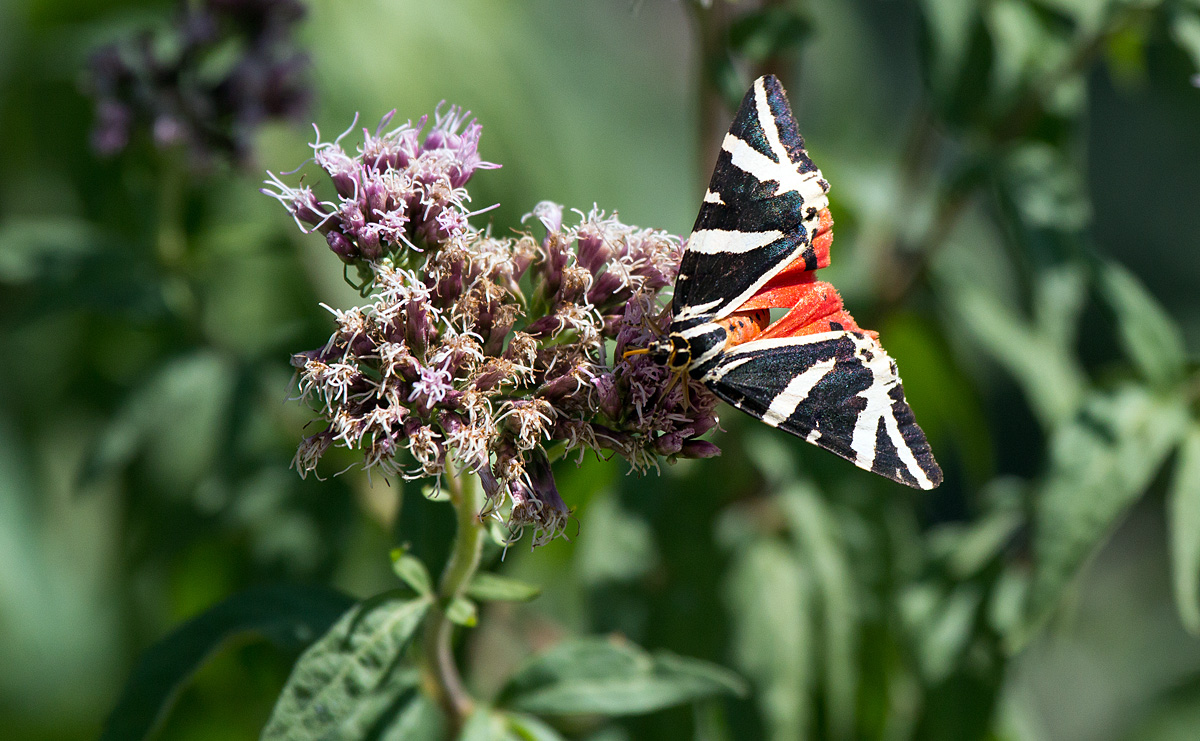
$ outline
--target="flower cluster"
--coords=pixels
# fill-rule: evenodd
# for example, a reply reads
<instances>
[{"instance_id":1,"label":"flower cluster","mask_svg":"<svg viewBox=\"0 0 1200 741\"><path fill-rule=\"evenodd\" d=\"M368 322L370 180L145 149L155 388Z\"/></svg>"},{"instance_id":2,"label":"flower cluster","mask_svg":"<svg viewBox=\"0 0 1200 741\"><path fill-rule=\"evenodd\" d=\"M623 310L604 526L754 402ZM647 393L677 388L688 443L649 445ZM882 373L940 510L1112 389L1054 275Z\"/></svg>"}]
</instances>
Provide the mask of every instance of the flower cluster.
<instances>
[{"instance_id":1,"label":"flower cluster","mask_svg":"<svg viewBox=\"0 0 1200 741\"><path fill-rule=\"evenodd\" d=\"M93 146L101 154L114 154L126 148L136 128L147 127L160 149L183 144L201 162L222 156L241 161L247 157L253 127L270 118L302 118L308 110L307 56L293 47L292 32L306 10L298 0L203 0L199 4L182 2L171 26L100 48L93 54L88 86L96 105Z\"/></svg>"},{"instance_id":2,"label":"flower cluster","mask_svg":"<svg viewBox=\"0 0 1200 741\"><path fill-rule=\"evenodd\" d=\"M624 356L624 350L641 347L666 329L663 290L672 284L682 251L681 241L660 231L631 227L595 208L565 224L563 207L544 201L525 218L541 223L541 238L530 232L502 239L471 225L466 183L477 169L495 167L478 157L479 126L456 107L446 113L384 132L390 117L351 154L338 141L314 143L314 159L332 182L332 198L322 201L309 186L291 187L272 174L265 192L281 201L304 230L323 233L332 251L361 274L370 303L334 314L338 327L324 347L294 356L301 394L319 411L327 427L302 442L295 463L302 474L312 471L331 444L364 451L366 468L411 478L474 473L483 481L492 514L506 513L513 538L529 526L538 545L563 532L569 512L554 486L550 459L571 451L621 455L639 472L658 465L660 458L715 456L715 445L697 438L715 427L714 398L699 384L675 377L645 355Z\"/></svg>"}]
</instances>

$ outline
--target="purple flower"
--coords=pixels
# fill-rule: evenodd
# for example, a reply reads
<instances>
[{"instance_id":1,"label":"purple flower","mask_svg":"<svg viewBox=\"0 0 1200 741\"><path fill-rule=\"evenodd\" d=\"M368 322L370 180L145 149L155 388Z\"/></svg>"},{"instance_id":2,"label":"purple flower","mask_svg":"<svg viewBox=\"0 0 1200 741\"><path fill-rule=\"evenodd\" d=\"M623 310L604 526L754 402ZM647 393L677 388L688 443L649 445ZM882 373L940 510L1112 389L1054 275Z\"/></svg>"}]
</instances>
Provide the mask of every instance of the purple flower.
<instances>
[{"instance_id":1,"label":"purple flower","mask_svg":"<svg viewBox=\"0 0 1200 741\"><path fill-rule=\"evenodd\" d=\"M334 140L322 142L318 130L313 159L332 182L335 199L321 203L301 188L290 186L272 172L263 192L279 200L299 221L313 225L325 234L332 250L347 263L362 265L464 240L474 233L469 223L469 196L463 187L476 170L499 167L483 161L478 152L481 127L472 120L458 133L468 115L452 105L446 115L435 114L435 123L422 140L428 117L387 130L395 111L382 118L374 133L363 130L364 141L355 155L347 152L341 144L358 121Z\"/></svg>"},{"instance_id":2,"label":"purple flower","mask_svg":"<svg viewBox=\"0 0 1200 741\"><path fill-rule=\"evenodd\" d=\"M469 119L470 113L452 105L445 114L440 113L440 104L435 111L435 123L422 146L424 152L432 153L436 156L446 156L450 162L449 174L450 184L453 188L462 188L471 177L476 169L493 169L500 166L482 160L478 153L478 143L483 128L473 119Z\"/></svg>"},{"instance_id":3,"label":"purple flower","mask_svg":"<svg viewBox=\"0 0 1200 741\"><path fill-rule=\"evenodd\" d=\"M419 371L419 377L412 385L412 391L408 398L408 402L416 402L417 409L422 407L429 412L455 390L450 383L452 375L444 369L427 366L422 366Z\"/></svg>"},{"instance_id":4,"label":"purple flower","mask_svg":"<svg viewBox=\"0 0 1200 741\"><path fill-rule=\"evenodd\" d=\"M409 478L438 477L453 469L479 475L488 499L487 513L505 519L514 538L530 527L536 545L563 534L570 511L555 489L548 450L622 457L640 473L680 457L708 457L720 451L698 438L716 426L714 396L690 379L680 380L645 356L624 357L623 352L664 333L669 320L662 290L672 282L681 252L681 241L660 231L631 227L597 209L565 221L562 206L542 201L531 213L542 233L499 238L474 225L465 186L474 171L494 167L479 158L480 127L456 106L446 112L391 128L390 113L352 154L342 147L348 131L333 141L314 143L314 161L324 175L312 188L290 184L273 174L264 191L281 202L302 230L322 233L333 251L367 280L368 304L333 313L338 327L321 350L295 355L300 393L326 422L326 430L303 443L296 465L305 474L331 444L364 451L364 466Z\"/></svg>"},{"instance_id":5,"label":"purple flower","mask_svg":"<svg viewBox=\"0 0 1200 741\"><path fill-rule=\"evenodd\" d=\"M510 489L511 511L508 523L511 541L519 540L525 528L532 528L532 546L544 545L559 537L565 537L565 531L571 512L557 491L548 458L540 449L526 463L525 474L514 482Z\"/></svg>"}]
</instances>

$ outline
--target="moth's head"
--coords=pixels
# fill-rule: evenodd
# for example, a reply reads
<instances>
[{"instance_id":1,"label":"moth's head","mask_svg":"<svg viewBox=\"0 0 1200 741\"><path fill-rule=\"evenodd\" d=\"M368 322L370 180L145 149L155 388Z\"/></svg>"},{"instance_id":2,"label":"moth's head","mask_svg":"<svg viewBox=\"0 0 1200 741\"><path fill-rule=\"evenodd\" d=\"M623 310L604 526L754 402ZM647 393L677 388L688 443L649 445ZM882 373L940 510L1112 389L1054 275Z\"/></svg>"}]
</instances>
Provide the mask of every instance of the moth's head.
<instances>
[{"instance_id":1,"label":"moth's head","mask_svg":"<svg viewBox=\"0 0 1200 741\"><path fill-rule=\"evenodd\" d=\"M682 372L687 370L691 361L691 355L688 341L676 333L665 337L661 337L651 340L646 347L624 352L625 357L638 354L647 354L651 359L675 372Z\"/></svg>"},{"instance_id":2,"label":"moth's head","mask_svg":"<svg viewBox=\"0 0 1200 741\"><path fill-rule=\"evenodd\" d=\"M650 354L656 361L665 365L671 370L677 372L685 371L691 363L690 349L688 341L678 334L674 333L666 337L657 339L649 345Z\"/></svg>"}]
</instances>

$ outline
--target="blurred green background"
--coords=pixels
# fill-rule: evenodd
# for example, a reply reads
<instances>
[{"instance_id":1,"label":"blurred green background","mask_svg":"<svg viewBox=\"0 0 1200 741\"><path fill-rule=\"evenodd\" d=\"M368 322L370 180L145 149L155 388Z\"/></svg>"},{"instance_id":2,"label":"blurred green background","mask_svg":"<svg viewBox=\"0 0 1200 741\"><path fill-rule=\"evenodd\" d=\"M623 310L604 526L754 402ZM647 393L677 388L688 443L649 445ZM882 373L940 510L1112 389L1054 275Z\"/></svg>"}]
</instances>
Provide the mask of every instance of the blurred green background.
<instances>
[{"instance_id":1,"label":"blurred green background","mask_svg":"<svg viewBox=\"0 0 1200 741\"><path fill-rule=\"evenodd\" d=\"M481 154L504 168L475 176L470 192L498 231L508 231L540 200L619 211L624 222L687 234L709 172L705 116L732 117L700 94L737 96L764 64L783 77L812 156L829 180L837 235L829 275L862 325L879 329L948 479L934 494L913 493L725 410L719 460L683 462L641 479L615 460L557 464L559 486L579 522L579 535L536 550L511 548L500 570L544 586L530 605L490 607L462 649L472 687L486 698L525 654L570 634L619 632L642 645L715 661L740 671L755 687L751 697L566 729L576 738L804 738L1191 739L1200 737L1200 640L1184 631L1200 563L1200 453L1176 450L1197 415L1195 349L1200 343L1200 88L1200 8L1191 2L826 0L768 4L766 20L736 24L754 2L698 11L683 0L367 2L316 1L299 33L312 59L316 122L327 137L396 108L400 119L420 117L443 99L470 108L484 126ZM288 465L309 413L289 399L289 354L324 343L332 325L324 308L358 303L321 238L301 235L277 203L257 193L263 170L291 170L311 154L305 128L272 123L258 132L251 164L187 175L177 220L164 216L163 184L177 166L142 139L117 158L99 159L89 148L92 104L81 90L90 49L170 18L172 4L10 0L0 6L0 737L7 739L95 738L139 653L184 620L247 586L288 582L331 584L361 599L395 585L387 552L406 540L436 564L453 522L448 507L423 500L419 488L359 474L301 481ZM225 644L180 692L159 739L256 738L298 652L248 637ZM701 44L697 18L735 26L731 34ZM178 229L184 252L164 258L163 229ZM328 474L354 462L330 455Z\"/></svg>"}]
</instances>

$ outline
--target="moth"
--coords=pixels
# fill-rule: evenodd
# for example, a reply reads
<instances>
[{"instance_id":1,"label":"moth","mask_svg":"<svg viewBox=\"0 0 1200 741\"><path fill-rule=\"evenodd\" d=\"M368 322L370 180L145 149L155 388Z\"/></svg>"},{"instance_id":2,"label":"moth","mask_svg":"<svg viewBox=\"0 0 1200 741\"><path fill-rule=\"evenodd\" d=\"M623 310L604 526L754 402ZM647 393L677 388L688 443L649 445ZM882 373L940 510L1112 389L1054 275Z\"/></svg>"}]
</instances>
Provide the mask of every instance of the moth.
<instances>
[{"instance_id":1,"label":"moth","mask_svg":"<svg viewBox=\"0 0 1200 741\"><path fill-rule=\"evenodd\" d=\"M668 334L629 354L646 353L681 378L688 374L731 405L769 424L842 456L859 467L916 488L932 489L942 482L942 474L904 396L896 365L880 344L877 333L858 327L833 285L817 279L816 271L829 265L833 223L828 208L829 185L808 155L785 93L777 79L770 75L758 78L744 98L721 147L720 154L682 258L674 289ZM779 320L770 321L771 308L787 310Z\"/></svg>"}]
</instances>

